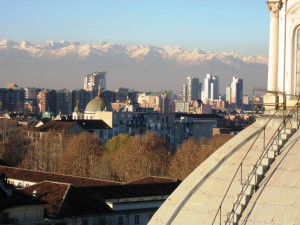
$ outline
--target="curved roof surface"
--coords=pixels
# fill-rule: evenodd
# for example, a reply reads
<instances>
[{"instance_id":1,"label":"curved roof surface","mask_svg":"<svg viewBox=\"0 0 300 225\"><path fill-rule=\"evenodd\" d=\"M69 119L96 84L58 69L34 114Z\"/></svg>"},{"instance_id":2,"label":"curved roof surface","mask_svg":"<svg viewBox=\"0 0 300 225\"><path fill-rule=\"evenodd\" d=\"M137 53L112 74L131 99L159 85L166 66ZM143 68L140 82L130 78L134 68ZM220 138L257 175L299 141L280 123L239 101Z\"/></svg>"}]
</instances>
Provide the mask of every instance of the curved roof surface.
<instances>
[{"instance_id":1,"label":"curved roof surface","mask_svg":"<svg viewBox=\"0 0 300 225\"><path fill-rule=\"evenodd\" d=\"M106 108L104 100L99 96L99 95L97 96L88 103L85 109L85 112L91 112L102 111Z\"/></svg>"},{"instance_id":2,"label":"curved roof surface","mask_svg":"<svg viewBox=\"0 0 300 225\"><path fill-rule=\"evenodd\" d=\"M239 166L248 150L256 137L261 125L256 122L241 132L229 141L213 154L185 179L181 184L171 195L154 215L148 225L177 224L188 225L199 224L212 224L224 196L234 174ZM297 131L281 149L281 153L272 164L262 181L258 190L252 197L241 217L238 224L300 224L300 141L300 131ZM227 214L231 209L237 195L241 190L241 176L237 176L234 180L231 188L225 198L222 208L221 221L219 215L214 224L224 224ZM263 139L261 134L249 152L243 165L243 181L246 181L246 176L250 171L262 152ZM266 134L268 141L273 134L275 129L268 128Z\"/></svg>"}]
</instances>

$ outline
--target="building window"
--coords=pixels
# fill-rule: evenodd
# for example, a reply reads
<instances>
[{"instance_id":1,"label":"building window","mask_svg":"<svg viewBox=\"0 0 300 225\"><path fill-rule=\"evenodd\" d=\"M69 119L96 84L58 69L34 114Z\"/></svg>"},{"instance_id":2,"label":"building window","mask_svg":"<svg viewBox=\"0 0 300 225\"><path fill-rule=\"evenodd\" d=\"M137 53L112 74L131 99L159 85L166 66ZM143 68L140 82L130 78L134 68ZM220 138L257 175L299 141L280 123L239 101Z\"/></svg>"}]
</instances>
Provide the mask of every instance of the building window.
<instances>
[{"instance_id":1,"label":"building window","mask_svg":"<svg viewBox=\"0 0 300 225\"><path fill-rule=\"evenodd\" d=\"M135 223L136 224L140 224L140 219L139 215L135 215L134 219Z\"/></svg>"},{"instance_id":2,"label":"building window","mask_svg":"<svg viewBox=\"0 0 300 225\"><path fill-rule=\"evenodd\" d=\"M123 225L123 218L124 217L120 216L118 218L118 223L117 224L119 225Z\"/></svg>"}]
</instances>

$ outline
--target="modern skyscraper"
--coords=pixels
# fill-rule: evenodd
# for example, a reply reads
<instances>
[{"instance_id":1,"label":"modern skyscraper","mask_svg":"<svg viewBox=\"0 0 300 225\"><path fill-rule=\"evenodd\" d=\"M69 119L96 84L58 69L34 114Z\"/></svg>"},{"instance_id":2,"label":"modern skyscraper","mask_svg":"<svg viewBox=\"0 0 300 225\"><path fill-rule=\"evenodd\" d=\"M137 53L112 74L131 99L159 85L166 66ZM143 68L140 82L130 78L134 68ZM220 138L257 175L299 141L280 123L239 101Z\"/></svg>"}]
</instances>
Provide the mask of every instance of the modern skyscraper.
<instances>
[{"instance_id":1,"label":"modern skyscraper","mask_svg":"<svg viewBox=\"0 0 300 225\"><path fill-rule=\"evenodd\" d=\"M226 87L226 100L229 104L231 101L231 86L227 86L229 87Z\"/></svg>"},{"instance_id":2,"label":"modern skyscraper","mask_svg":"<svg viewBox=\"0 0 300 225\"><path fill-rule=\"evenodd\" d=\"M210 75L212 74L207 74L205 79L204 80L203 86L202 89L203 89L202 94L202 99L203 101L212 100L217 100L219 95L219 78L216 76Z\"/></svg>"},{"instance_id":3,"label":"modern skyscraper","mask_svg":"<svg viewBox=\"0 0 300 225\"><path fill-rule=\"evenodd\" d=\"M181 100L185 102L188 101L192 101L200 99L200 94L201 86L198 78L190 77L191 76L187 77L187 83L186 85L182 85L181 98L182 96Z\"/></svg>"},{"instance_id":4,"label":"modern skyscraper","mask_svg":"<svg viewBox=\"0 0 300 225\"><path fill-rule=\"evenodd\" d=\"M231 85L231 94L230 103L232 104L236 104L237 107L241 107L243 104L243 80L237 77L233 77L233 79Z\"/></svg>"},{"instance_id":5,"label":"modern skyscraper","mask_svg":"<svg viewBox=\"0 0 300 225\"><path fill-rule=\"evenodd\" d=\"M187 77L187 101L189 101L198 100L199 96L199 79L197 78L191 77Z\"/></svg>"},{"instance_id":6,"label":"modern skyscraper","mask_svg":"<svg viewBox=\"0 0 300 225\"><path fill-rule=\"evenodd\" d=\"M84 90L96 93L97 95L99 84L101 88L101 91L105 91L106 89L106 76L107 72L97 72L99 71L86 75L84 78Z\"/></svg>"}]
</instances>

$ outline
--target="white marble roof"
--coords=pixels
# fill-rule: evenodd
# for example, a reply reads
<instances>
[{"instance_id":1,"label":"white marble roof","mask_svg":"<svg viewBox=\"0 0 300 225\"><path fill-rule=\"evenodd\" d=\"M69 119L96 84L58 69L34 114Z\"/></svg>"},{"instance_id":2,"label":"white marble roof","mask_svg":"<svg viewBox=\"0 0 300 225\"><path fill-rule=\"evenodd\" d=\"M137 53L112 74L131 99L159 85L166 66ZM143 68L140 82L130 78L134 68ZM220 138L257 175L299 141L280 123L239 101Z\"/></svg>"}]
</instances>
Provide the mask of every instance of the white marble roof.
<instances>
[{"instance_id":1,"label":"white marble roof","mask_svg":"<svg viewBox=\"0 0 300 225\"><path fill-rule=\"evenodd\" d=\"M175 225L191 225L212 224L220 203L233 176L254 139L260 127L259 123L254 123L229 141L212 155L185 179L154 215L148 225L172 224ZM240 224L300 224L300 140L299 142L300 134L298 130L282 148L282 152L276 159L267 173L259 189L252 197L240 220ZM222 224L224 224L225 219L241 189L240 180L240 175L233 182L233 184L225 199L222 209ZM247 157L243 166L243 177L251 170L251 166L256 162L262 151L263 141L262 137L260 136ZM267 129L267 136L270 138L275 129ZM219 224L219 216L214 224Z\"/></svg>"}]
</instances>

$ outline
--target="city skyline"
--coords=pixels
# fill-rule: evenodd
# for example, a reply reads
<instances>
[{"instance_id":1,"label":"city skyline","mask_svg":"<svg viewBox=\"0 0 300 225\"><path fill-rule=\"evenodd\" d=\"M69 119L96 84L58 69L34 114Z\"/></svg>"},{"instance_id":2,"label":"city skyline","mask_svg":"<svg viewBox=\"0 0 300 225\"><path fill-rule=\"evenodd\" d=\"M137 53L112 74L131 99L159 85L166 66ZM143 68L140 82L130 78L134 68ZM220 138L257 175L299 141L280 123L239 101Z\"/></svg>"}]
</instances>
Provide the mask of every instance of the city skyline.
<instances>
[{"instance_id":1,"label":"city skyline","mask_svg":"<svg viewBox=\"0 0 300 225\"><path fill-rule=\"evenodd\" d=\"M3 1L0 11L0 37L18 41L25 40L36 43L52 40L57 41L65 40L73 42L81 42L92 43L102 41L112 42L125 45L136 44L162 46L169 45L192 49L199 48L208 51L228 51L233 49L244 55L267 55L268 50L269 14L264 1L258 0L247 1L233 0L229 3L221 0L215 1L197 1L193 0L183 1L176 0L158 1L139 1L131 0L95 1L91 0L82 2L77 0L57 1L59 0L41 2L32 0L21 1Z\"/></svg>"},{"instance_id":2,"label":"city skyline","mask_svg":"<svg viewBox=\"0 0 300 225\"><path fill-rule=\"evenodd\" d=\"M72 88L57 88L37 86L23 86L16 83L8 83L4 85L0 86L0 88L15 89L23 88L24 89L33 89L31 88L37 89L41 91L46 90L50 90L61 91L66 90L71 91L75 90L77 91L82 90L90 92L97 93L99 89L101 92L106 91L113 91L117 92L119 88L120 89L127 89L133 92L136 91L142 93L152 93L150 92L157 93L167 91L172 91L174 95L180 96L185 101L202 100L203 96L203 92L211 92L210 87L208 91L206 85L207 85L210 86L210 82L208 85L207 80L213 79L217 79L216 86L217 92L213 95L217 96L212 100L217 100L221 97L225 97L227 95L227 91L228 85L223 89L219 90L219 83L221 83L218 76L215 76L211 74L206 74L204 79L202 80L197 77L186 76L187 84L182 84L178 92L173 92L173 90L162 89L160 90L135 90L134 88L128 87L123 86L116 89L107 89L102 87L97 80L97 85L93 85L95 81L89 81L89 85L87 80L88 80L90 76L96 76L100 74L102 75L107 73L107 71L95 71L97 72L92 72L83 76L82 83L83 83L82 87ZM210 99L209 94L204 96L204 100ZM238 77L232 76L233 81L236 79L241 80ZM85 88L85 86L90 86L89 88ZM247 93L243 93L243 95L248 95ZM197 98L196 96L201 96L201 98ZM232 83L228 86L231 87ZM105 80L106 83L106 77Z\"/></svg>"}]
</instances>

